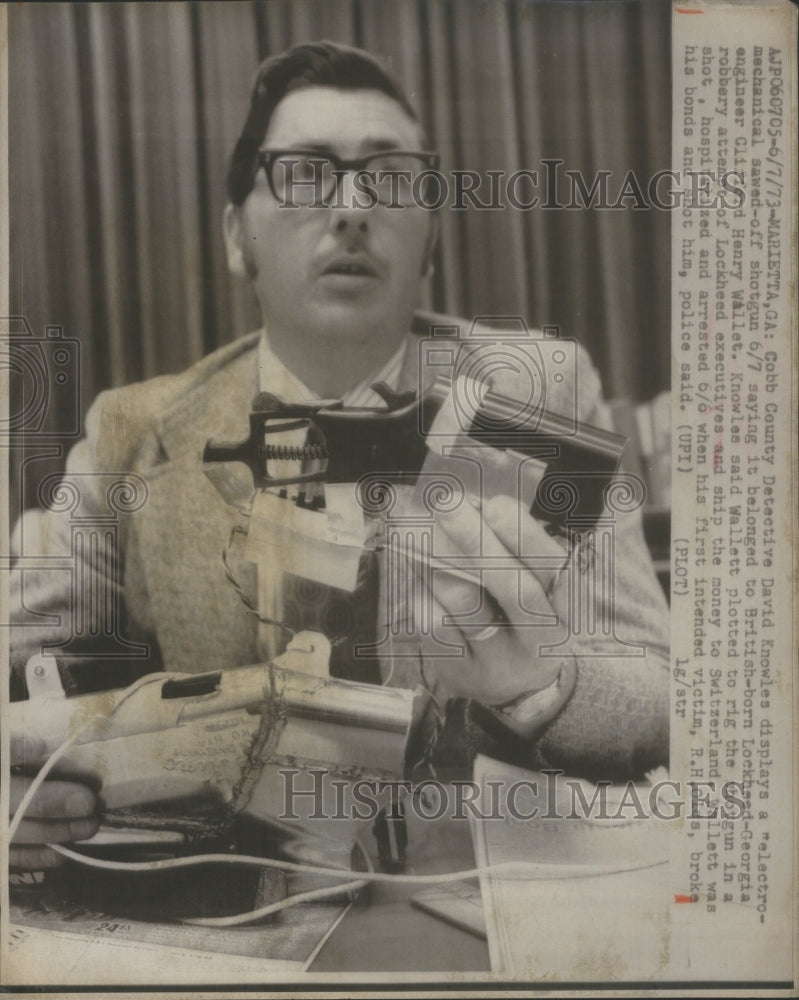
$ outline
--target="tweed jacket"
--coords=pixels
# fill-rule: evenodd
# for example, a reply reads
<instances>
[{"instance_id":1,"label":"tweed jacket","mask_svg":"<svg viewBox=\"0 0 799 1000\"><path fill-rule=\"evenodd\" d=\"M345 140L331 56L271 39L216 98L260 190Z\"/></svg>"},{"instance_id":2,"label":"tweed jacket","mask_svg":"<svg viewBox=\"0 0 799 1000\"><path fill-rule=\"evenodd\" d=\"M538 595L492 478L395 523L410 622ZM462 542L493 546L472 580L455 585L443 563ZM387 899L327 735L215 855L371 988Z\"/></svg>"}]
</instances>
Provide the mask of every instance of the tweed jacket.
<instances>
[{"instance_id":1,"label":"tweed jacket","mask_svg":"<svg viewBox=\"0 0 799 1000\"><path fill-rule=\"evenodd\" d=\"M164 376L100 394L86 417L85 436L69 454L64 481L79 490L80 515L106 515L108 481L115 474L133 473L145 483L146 498L129 513L115 514L118 554L106 573L108 590L119 603L114 629L149 669L200 672L257 661L257 625L226 578L221 552L241 515L225 503L202 471L201 454L207 439L235 440L247 437L249 405L257 390L258 332L223 347L179 375ZM561 766L572 773L635 775L666 761L668 753L668 611L644 543L639 512L619 516L616 534L615 627L620 639L643 646L643 654L632 656L592 656L590 641L578 648L578 678L573 696L537 742L538 762ZM12 579L11 663L17 671L43 644L63 642L74 628L70 596L74 578L68 571L47 569L47 560L80 559L72 550L70 518L76 515L72 510L28 510L19 521L12 541L18 560ZM584 351L579 351L579 418L598 424L608 424L598 378ZM399 388L417 387L417 352L410 350ZM254 594L256 585L254 566L241 560L236 571L240 584Z\"/></svg>"}]
</instances>

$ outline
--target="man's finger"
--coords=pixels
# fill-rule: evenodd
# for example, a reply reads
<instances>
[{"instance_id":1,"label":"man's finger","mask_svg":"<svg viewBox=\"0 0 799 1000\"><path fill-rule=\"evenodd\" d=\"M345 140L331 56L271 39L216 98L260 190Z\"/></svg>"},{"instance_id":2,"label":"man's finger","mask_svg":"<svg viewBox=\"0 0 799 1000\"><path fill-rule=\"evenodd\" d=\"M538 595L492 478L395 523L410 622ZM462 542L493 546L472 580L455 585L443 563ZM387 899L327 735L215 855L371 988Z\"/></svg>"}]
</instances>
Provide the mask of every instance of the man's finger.
<instances>
[{"instance_id":1,"label":"man's finger","mask_svg":"<svg viewBox=\"0 0 799 1000\"><path fill-rule=\"evenodd\" d=\"M64 859L56 852L45 846L12 846L9 850L9 866L12 871L32 871L53 868L62 863Z\"/></svg>"},{"instance_id":2,"label":"man's finger","mask_svg":"<svg viewBox=\"0 0 799 1000\"><path fill-rule=\"evenodd\" d=\"M17 845L40 845L50 843L64 843L89 839L96 833L99 826L99 820L95 818L85 818L73 820L57 820L53 821L39 820L23 820L14 835L13 842Z\"/></svg>"},{"instance_id":3,"label":"man's finger","mask_svg":"<svg viewBox=\"0 0 799 1000\"><path fill-rule=\"evenodd\" d=\"M502 543L511 550L517 559L530 573L525 590L530 595L524 603L529 603L531 597L534 607L541 602L535 598L539 593L537 585L531 593L529 585L533 579L540 588L546 603L562 614L564 610L557 599L558 583L570 559L570 553L562 541L549 535L540 521L531 516L509 496L495 496L485 504L484 515L487 524Z\"/></svg>"},{"instance_id":4,"label":"man's finger","mask_svg":"<svg viewBox=\"0 0 799 1000\"><path fill-rule=\"evenodd\" d=\"M12 735L10 741L10 752L11 766L18 766L39 763L45 751L45 743L41 738L28 735Z\"/></svg>"},{"instance_id":5,"label":"man's finger","mask_svg":"<svg viewBox=\"0 0 799 1000\"><path fill-rule=\"evenodd\" d=\"M485 559L486 566L481 573L483 586L500 606L507 621L517 625L533 623L530 615L551 617L551 608L546 599L545 583L539 575L516 557L519 550L518 531L520 507L510 498L496 498L497 502L489 501L492 520L500 521L505 539L499 537L490 521L469 505L465 505L455 511L439 517L438 524L443 532L466 554L479 555ZM548 620L541 620L541 625L554 624ZM550 573L556 572L554 566Z\"/></svg>"},{"instance_id":6,"label":"man's finger","mask_svg":"<svg viewBox=\"0 0 799 1000\"><path fill-rule=\"evenodd\" d=\"M478 581L478 574L473 582L464 578L460 573L452 573L448 569L432 566L429 573L423 574L417 566L413 582L415 599L414 604L414 618L416 627L424 632L434 630L437 636L446 642L459 643L462 637L460 630L465 629L467 638L470 631L478 632L496 619L500 610L492 597Z\"/></svg>"},{"instance_id":7,"label":"man's finger","mask_svg":"<svg viewBox=\"0 0 799 1000\"><path fill-rule=\"evenodd\" d=\"M483 507L483 513L487 523L509 551L513 553L521 562L542 578L542 583L547 584L546 575L554 572L543 566L551 562L557 567L562 567L568 555L559 541L547 533L542 522L525 511L513 498L503 495L497 495L486 502Z\"/></svg>"},{"instance_id":8,"label":"man's finger","mask_svg":"<svg viewBox=\"0 0 799 1000\"><path fill-rule=\"evenodd\" d=\"M95 809L95 797L89 788L75 782L49 780L43 782L37 791L27 809L25 814L28 819L62 819L85 818L91 816ZM10 810L12 814L16 811L32 780L13 776L10 787Z\"/></svg>"},{"instance_id":9,"label":"man's finger","mask_svg":"<svg viewBox=\"0 0 799 1000\"><path fill-rule=\"evenodd\" d=\"M446 572L434 572L432 576L432 590L438 602L451 614L466 615L478 612L484 602L484 597L482 589L478 584L472 584L451 575Z\"/></svg>"}]
</instances>

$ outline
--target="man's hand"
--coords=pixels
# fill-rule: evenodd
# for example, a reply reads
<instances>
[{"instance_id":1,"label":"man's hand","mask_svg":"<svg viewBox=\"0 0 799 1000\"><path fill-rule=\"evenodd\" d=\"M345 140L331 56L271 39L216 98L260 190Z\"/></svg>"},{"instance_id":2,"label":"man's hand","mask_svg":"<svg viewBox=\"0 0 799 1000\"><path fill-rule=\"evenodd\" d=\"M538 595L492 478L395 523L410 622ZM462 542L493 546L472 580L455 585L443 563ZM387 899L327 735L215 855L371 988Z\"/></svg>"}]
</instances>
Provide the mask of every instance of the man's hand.
<instances>
[{"instance_id":1,"label":"man's hand","mask_svg":"<svg viewBox=\"0 0 799 1000\"><path fill-rule=\"evenodd\" d=\"M35 794L13 837L9 853L10 867L14 870L38 870L54 867L64 859L46 845L53 843L65 843L88 839L96 833L99 823L96 813L96 798L88 786L75 780L44 780ZM10 788L10 813L12 817L34 779L12 774ZM34 748L28 746L26 741L11 740L11 765L23 764L26 757L36 756Z\"/></svg>"},{"instance_id":2,"label":"man's hand","mask_svg":"<svg viewBox=\"0 0 799 1000\"><path fill-rule=\"evenodd\" d=\"M508 496L498 496L485 503L481 512L468 503L437 518L436 528L444 532L452 554L491 556L496 568L482 570L483 588L443 571L434 572L432 589L434 630L446 641L463 642L466 655L462 660L431 656L434 673L450 697L467 697L488 705L503 705L522 695L546 688L557 679L561 663L558 656L540 656L540 648L564 639L564 624L568 619L568 582L561 570L569 557L562 544L547 534L542 524ZM463 624L463 617L478 609L480 622L498 621L497 629ZM455 616L453 627L441 627L442 616Z\"/></svg>"}]
</instances>

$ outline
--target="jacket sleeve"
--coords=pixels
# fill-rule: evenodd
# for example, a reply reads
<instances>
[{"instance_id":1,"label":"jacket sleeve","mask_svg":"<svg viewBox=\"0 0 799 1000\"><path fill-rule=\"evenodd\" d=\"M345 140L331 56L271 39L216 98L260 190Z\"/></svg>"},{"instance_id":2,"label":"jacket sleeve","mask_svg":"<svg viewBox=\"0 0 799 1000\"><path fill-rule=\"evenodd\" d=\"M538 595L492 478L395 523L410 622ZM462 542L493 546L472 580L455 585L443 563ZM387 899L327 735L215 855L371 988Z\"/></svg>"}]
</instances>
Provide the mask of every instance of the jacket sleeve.
<instances>
[{"instance_id":1,"label":"jacket sleeve","mask_svg":"<svg viewBox=\"0 0 799 1000\"><path fill-rule=\"evenodd\" d=\"M152 654L140 643L130 642L125 635L125 608L123 590L126 512L135 509L147 487L142 477L132 474L130 448L122 447L103 455L97 444L106 434L106 417L118 392L112 391L98 395L86 417L84 437L70 450L63 475L49 477L39 485L43 506L22 512L11 537L12 568L9 586L10 663L12 699L25 696L24 667L30 656L43 652L57 656L68 691L80 675L80 689L125 683L156 665Z\"/></svg>"}]
</instances>

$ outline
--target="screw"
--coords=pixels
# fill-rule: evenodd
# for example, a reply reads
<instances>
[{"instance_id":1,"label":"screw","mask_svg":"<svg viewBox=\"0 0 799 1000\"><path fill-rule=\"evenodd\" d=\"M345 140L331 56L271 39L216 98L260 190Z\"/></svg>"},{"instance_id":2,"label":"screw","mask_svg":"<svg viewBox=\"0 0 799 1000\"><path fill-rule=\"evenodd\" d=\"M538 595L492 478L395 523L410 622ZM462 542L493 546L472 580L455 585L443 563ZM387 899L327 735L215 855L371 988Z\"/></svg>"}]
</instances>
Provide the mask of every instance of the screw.
<instances>
[{"instance_id":1,"label":"screw","mask_svg":"<svg viewBox=\"0 0 799 1000\"><path fill-rule=\"evenodd\" d=\"M41 664L37 664L34 669L34 675L40 678L44 676L46 672L45 667Z\"/></svg>"}]
</instances>

